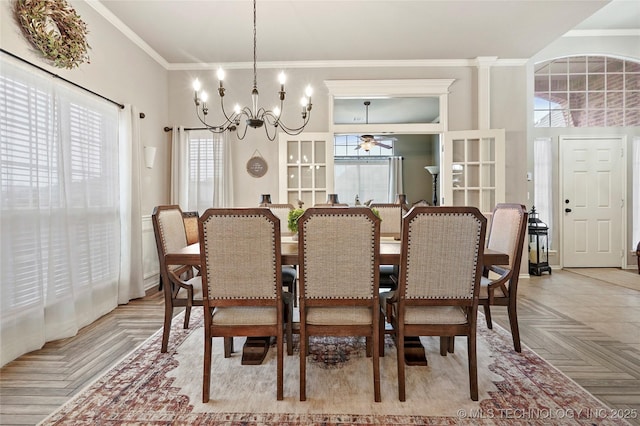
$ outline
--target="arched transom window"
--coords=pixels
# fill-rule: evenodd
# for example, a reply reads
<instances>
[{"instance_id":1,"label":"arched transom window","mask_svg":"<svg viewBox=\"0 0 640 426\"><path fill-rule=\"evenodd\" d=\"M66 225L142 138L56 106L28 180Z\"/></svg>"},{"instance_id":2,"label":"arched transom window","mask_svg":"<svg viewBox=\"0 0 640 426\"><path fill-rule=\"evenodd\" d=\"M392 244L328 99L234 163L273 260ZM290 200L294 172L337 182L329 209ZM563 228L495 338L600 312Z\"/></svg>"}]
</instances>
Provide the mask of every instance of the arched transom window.
<instances>
[{"instance_id":1,"label":"arched transom window","mask_svg":"<svg viewBox=\"0 0 640 426\"><path fill-rule=\"evenodd\" d=\"M535 86L534 127L617 127L640 126L640 62L601 56L577 56L556 59L535 64Z\"/></svg>"}]
</instances>

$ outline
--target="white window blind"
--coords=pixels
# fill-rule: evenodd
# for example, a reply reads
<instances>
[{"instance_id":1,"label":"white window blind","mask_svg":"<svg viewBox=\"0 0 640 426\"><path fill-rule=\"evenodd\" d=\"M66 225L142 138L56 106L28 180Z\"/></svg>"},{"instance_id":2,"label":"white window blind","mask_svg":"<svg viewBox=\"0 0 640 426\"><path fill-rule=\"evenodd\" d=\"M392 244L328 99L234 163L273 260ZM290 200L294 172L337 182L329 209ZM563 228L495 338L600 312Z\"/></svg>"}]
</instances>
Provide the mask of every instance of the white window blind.
<instances>
[{"instance_id":1,"label":"white window blind","mask_svg":"<svg viewBox=\"0 0 640 426\"><path fill-rule=\"evenodd\" d=\"M187 138L188 147L187 151L188 161L188 211L197 211L201 214L208 208L223 205L216 203L216 199L220 197L218 186L220 181L224 179L224 145L222 137L215 135L208 131L187 131Z\"/></svg>"},{"instance_id":2,"label":"white window blind","mask_svg":"<svg viewBox=\"0 0 640 426\"><path fill-rule=\"evenodd\" d=\"M0 225L2 238L1 275L2 364L16 355L39 347L46 341L70 335L116 306L110 295L116 294L119 276L120 246L118 149L118 110L116 106L54 81L48 76L3 60L0 70ZM39 333L23 333L38 328Z\"/></svg>"},{"instance_id":3,"label":"white window blind","mask_svg":"<svg viewBox=\"0 0 640 426\"><path fill-rule=\"evenodd\" d=\"M350 158L342 158L336 157L334 161L334 166L335 184L334 182L335 193L339 194L339 202L353 204L357 195L362 203L371 199L375 202L382 203L388 202L389 174L389 163L387 157L360 159L356 157Z\"/></svg>"}]
</instances>

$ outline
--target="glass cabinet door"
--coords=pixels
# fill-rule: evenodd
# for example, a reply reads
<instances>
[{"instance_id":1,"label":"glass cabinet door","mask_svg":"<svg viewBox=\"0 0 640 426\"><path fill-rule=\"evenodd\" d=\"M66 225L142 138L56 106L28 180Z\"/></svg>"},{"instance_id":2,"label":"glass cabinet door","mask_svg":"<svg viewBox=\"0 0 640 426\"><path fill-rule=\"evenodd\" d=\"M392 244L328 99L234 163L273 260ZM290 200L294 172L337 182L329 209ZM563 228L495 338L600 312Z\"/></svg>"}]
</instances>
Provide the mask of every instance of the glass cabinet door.
<instances>
[{"instance_id":1,"label":"glass cabinet door","mask_svg":"<svg viewBox=\"0 0 640 426\"><path fill-rule=\"evenodd\" d=\"M480 130L445 133L441 171L441 178L443 198L441 205L468 206L476 207L484 214L490 214L497 203L505 202L505 133L503 128L494 130Z\"/></svg>"},{"instance_id":2,"label":"glass cabinet door","mask_svg":"<svg viewBox=\"0 0 640 426\"><path fill-rule=\"evenodd\" d=\"M299 199L304 203L303 207L307 208L317 204L326 202L327 195L333 189L333 149L332 140L329 133L303 133L297 136L280 135L279 142L279 169L280 173L279 192L279 203L289 203L297 207Z\"/></svg>"}]
</instances>

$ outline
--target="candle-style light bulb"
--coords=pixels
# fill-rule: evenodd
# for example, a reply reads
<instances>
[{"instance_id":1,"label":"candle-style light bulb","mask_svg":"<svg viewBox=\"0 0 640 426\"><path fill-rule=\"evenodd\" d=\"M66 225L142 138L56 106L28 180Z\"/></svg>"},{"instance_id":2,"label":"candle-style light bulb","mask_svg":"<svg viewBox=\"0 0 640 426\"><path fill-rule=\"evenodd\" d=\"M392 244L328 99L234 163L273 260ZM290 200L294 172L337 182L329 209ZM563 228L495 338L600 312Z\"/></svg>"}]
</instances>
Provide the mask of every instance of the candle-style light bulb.
<instances>
[{"instance_id":1,"label":"candle-style light bulb","mask_svg":"<svg viewBox=\"0 0 640 426\"><path fill-rule=\"evenodd\" d=\"M235 114L240 114L241 110L241 109L240 105L236 103L234 107L234 110Z\"/></svg>"},{"instance_id":2,"label":"candle-style light bulb","mask_svg":"<svg viewBox=\"0 0 640 426\"><path fill-rule=\"evenodd\" d=\"M313 87L312 89L311 85L307 85L305 91L305 93L306 97L310 99L313 93Z\"/></svg>"},{"instance_id":3,"label":"candle-style light bulb","mask_svg":"<svg viewBox=\"0 0 640 426\"><path fill-rule=\"evenodd\" d=\"M282 87L286 82L286 76L284 72L283 71L279 74L278 79L278 80Z\"/></svg>"},{"instance_id":4,"label":"candle-style light bulb","mask_svg":"<svg viewBox=\"0 0 640 426\"><path fill-rule=\"evenodd\" d=\"M206 103L208 99L208 93L204 91L200 92L200 98L203 103Z\"/></svg>"},{"instance_id":5,"label":"candle-style light bulb","mask_svg":"<svg viewBox=\"0 0 640 426\"><path fill-rule=\"evenodd\" d=\"M219 68L218 69L216 74L218 79L219 80L221 84L222 83L225 77L225 72L221 67Z\"/></svg>"},{"instance_id":6,"label":"candle-style light bulb","mask_svg":"<svg viewBox=\"0 0 640 426\"><path fill-rule=\"evenodd\" d=\"M201 88L201 82L197 78L193 81L192 86L195 92L199 92Z\"/></svg>"},{"instance_id":7,"label":"candle-style light bulb","mask_svg":"<svg viewBox=\"0 0 640 426\"><path fill-rule=\"evenodd\" d=\"M281 112L280 108L276 106L273 110L274 115L277 117L279 117L281 113Z\"/></svg>"}]
</instances>

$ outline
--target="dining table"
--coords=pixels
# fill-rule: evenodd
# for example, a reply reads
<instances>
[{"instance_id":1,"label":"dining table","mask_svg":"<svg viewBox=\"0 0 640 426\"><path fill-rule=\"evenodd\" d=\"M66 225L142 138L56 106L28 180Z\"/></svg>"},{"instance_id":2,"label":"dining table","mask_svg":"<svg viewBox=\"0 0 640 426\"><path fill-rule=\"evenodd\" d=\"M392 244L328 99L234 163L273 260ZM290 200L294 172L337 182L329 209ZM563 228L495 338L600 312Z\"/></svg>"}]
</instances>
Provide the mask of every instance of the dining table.
<instances>
[{"instance_id":1,"label":"dining table","mask_svg":"<svg viewBox=\"0 0 640 426\"><path fill-rule=\"evenodd\" d=\"M199 266L201 262L199 243L194 243L175 251L166 253L165 258L166 263L172 265L186 265ZM380 241L380 246L379 257L381 265L400 265L401 247L400 241L392 237L383 237ZM298 241L290 236L283 236L281 239L281 259L283 265L299 265L298 250ZM495 265L504 265L509 263L509 258L508 254L487 248L485 247L482 260L484 266ZM238 259L241 260L245 254L238 252Z\"/></svg>"},{"instance_id":2,"label":"dining table","mask_svg":"<svg viewBox=\"0 0 640 426\"><path fill-rule=\"evenodd\" d=\"M193 243L178 250L165 253L165 261L167 265L186 265L197 266L201 265L200 247L199 243ZM243 349L242 364L249 365L260 364L264 358L269 347L270 337L263 338L248 338ZM401 240L396 236L381 237L379 255L380 265L399 265L401 260ZM407 335L405 346L405 358L408 365L427 365L427 361L424 348L417 337L410 339ZM298 242L293 236L281 236L281 257L282 265L299 265ZM496 265L504 265L510 263L508 254L487 248L485 248L482 259L483 266ZM244 253L238 253L238 260L244 259ZM294 333L297 328L294 323Z\"/></svg>"}]
</instances>

